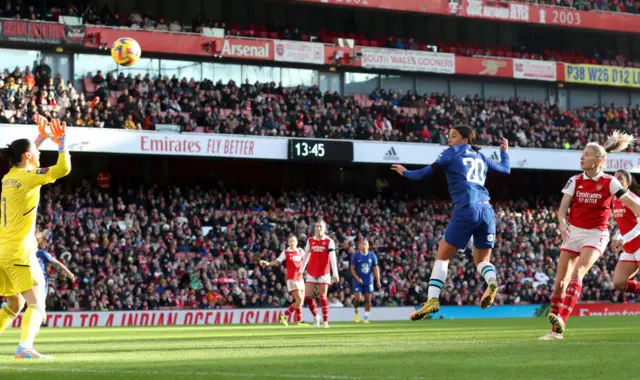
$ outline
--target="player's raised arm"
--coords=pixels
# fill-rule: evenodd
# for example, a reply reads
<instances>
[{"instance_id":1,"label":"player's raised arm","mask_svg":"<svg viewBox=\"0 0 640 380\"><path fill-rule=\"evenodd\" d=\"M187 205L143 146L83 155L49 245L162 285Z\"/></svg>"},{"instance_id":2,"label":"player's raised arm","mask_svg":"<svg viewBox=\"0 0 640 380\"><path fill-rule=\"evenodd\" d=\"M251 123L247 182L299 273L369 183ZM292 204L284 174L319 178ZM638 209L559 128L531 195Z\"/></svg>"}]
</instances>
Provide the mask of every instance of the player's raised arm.
<instances>
[{"instance_id":1,"label":"player's raised arm","mask_svg":"<svg viewBox=\"0 0 640 380\"><path fill-rule=\"evenodd\" d=\"M67 275L71 280L73 282L75 282L75 275L62 263L55 258L51 257L51 258L50 262L55 265L61 268Z\"/></svg>"},{"instance_id":2,"label":"player's raised arm","mask_svg":"<svg viewBox=\"0 0 640 380\"><path fill-rule=\"evenodd\" d=\"M416 170L412 171L406 169L404 166L397 164L392 165L391 169L399 174L412 180L422 180L430 176L435 173L435 169L440 168L446 168L451 164L453 151L449 148L441 153L440 155L432 165L428 165L421 169Z\"/></svg>"},{"instance_id":3,"label":"player's raised arm","mask_svg":"<svg viewBox=\"0 0 640 380\"><path fill-rule=\"evenodd\" d=\"M54 119L50 122L52 133L52 140L58 144L59 154L56 165L46 168L40 168L31 172L30 181L29 185L32 187L53 183L58 179L63 177L69 174L71 170L71 164L70 155L66 143L66 122L61 123L58 119Z\"/></svg>"},{"instance_id":4,"label":"player's raised arm","mask_svg":"<svg viewBox=\"0 0 640 380\"><path fill-rule=\"evenodd\" d=\"M507 152L509 143L507 139L503 137L500 147L500 151L501 161L498 163L491 160L487 158L485 161L487 163L489 171L497 172L502 174L506 174L506 175L510 174L511 169L509 157Z\"/></svg>"}]
</instances>

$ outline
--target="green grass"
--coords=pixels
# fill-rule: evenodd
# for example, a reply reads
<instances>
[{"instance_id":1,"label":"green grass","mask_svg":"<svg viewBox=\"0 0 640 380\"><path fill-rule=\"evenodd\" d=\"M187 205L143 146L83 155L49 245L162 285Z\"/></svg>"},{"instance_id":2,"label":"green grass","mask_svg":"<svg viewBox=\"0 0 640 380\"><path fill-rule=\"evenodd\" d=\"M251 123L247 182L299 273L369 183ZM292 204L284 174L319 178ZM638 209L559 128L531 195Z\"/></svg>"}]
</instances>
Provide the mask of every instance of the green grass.
<instances>
[{"instance_id":1,"label":"green grass","mask_svg":"<svg viewBox=\"0 0 640 380\"><path fill-rule=\"evenodd\" d=\"M333 324L329 330L320 329L273 326L172 327L142 328L50 329L43 329L37 340L37 347L41 352L56 356L54 361L17 361L12 358L20 332L11 329L0 337L0 379L36 379L55 380L106 379L110 380L129 379L304 379L511 379L640 379L640 317L593 317L571 319L564 341L541 342L536 339L548 331L548 323L543 319L522 319L455 321L438 320L434 321L385 323L374 321L371 325Z\"/></svg>"}]
</instances>

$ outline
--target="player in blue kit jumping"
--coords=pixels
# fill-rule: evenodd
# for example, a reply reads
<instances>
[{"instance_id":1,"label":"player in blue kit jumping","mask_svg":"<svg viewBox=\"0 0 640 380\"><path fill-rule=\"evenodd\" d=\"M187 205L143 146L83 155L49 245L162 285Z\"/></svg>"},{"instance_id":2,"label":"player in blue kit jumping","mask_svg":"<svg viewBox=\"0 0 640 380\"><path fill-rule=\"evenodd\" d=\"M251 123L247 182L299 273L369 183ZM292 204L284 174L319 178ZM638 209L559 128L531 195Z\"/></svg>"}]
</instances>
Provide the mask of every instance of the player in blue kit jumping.
<instances>
[{"instance_id":1,"label":"player in blue kit jumping","mask_svg":"<svg viewBox=\"0 0 640 380\"><path fill-rule=\"evenodd\" d=\"M369 315L371 308L371 304L372 294L374 290L374 277L376 286L379 290L381 288L380 279L380 275L377 258L375 254L369 251L369 242L365 239L360 242L360 251L353 254L350 267L353 278L354 306L354 322L359 324L359 313L358 309L363 293L365 301L365 308L364 323L369 324Z\"/></svg>"},{"instance_id":2,"label":"player in blue kit jumping","mask_svg":"<svg viewBox=\"0 0 640 380\"><path fill-rule=\"evenodd\" d=\"M41 281L38 282L38 292L42 300L46 300L48 293L48 279L47 264L51 263L59 267L73 283L75 280L75 276L64 264L60 262L45 250L47 245L44 236L43 232L37 232L36 237L38 249L36 253L37 260L42 272Z\"/></svg>"},{"instance_id":3,"label":"player in blue kit jumping","mask_svg":"<svg viewBox=\"0 0 640 380\"><path fill-rule=\"evenodd\" d=\"M466 247L472 236L474 244L474 263L487 283L487 288L480 301L480 308L485 309L492 305L498 291L498 286L495 267L490 263L491 251L494 245L496 229L494 211L489 202L490 198L488 191L484 186L487 173L492 171L507 175L511 173L508 153L508 140L503 138L500 148L501 163L495 163L479 152L480 148L474 145L476 138L476 132L469 126L456 126L450 130L448 142L449 148L442 153L432 165L413 171L408 171L401 165L392 165L392 170L412 180L421 180L433 174L436 169L443 169L446 175L449 192L455 207L452 217L439 244L438 250L428 286L428 299L418 310L411 314L410 319L414 321L423 319L429 314L440 311L439 296L446 280L449 262L458 250Z\"/></svg>"}]
</instances>

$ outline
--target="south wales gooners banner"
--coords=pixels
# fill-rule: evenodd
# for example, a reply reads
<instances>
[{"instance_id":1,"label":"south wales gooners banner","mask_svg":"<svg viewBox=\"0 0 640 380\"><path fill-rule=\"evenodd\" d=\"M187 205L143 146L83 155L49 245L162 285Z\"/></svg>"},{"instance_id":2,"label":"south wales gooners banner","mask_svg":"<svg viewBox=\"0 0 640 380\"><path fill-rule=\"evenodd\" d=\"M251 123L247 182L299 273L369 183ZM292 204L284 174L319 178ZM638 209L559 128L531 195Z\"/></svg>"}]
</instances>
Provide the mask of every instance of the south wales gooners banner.
<instances>
[{"instance_id":1,"label":"south wales gooners banner","mask_svg":"<svg viewBox=\"0 0 640 380\"><path fill-rule=\"evenodd\" d=\"M362 67L368 68L420 72L428 72L446 74L455 74L455 55L447 53L438 53L398 49L376 48L362 48Z\"/></svg>"}]
</instances>

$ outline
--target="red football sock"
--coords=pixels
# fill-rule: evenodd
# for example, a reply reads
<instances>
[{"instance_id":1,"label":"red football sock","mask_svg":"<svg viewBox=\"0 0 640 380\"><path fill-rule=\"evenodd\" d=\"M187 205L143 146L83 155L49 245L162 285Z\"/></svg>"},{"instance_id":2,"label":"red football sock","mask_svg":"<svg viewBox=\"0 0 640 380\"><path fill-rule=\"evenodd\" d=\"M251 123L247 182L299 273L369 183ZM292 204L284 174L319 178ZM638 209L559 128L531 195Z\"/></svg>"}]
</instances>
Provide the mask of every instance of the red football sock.
<instances>
[{"instance_id":1,"label":"red football sock","mask_svg":"<svg viewBox=\"0 0 640 380\"><path fill-rule=\"evenodd\" d=\"M550 300L551 304L551 307L550 312L557 315L559 312L559 306L563 301L563 295L561 291L554 291L554 292Z\"/></svg>"},{"instance_id":2,"label":"red football sock","mask_svg":"<svg viewBox=\"0 0 640 380\"><path fill-rule=\"evenodd\" d=\"M563 301L563 292L561 291L554 291L554 292L551 298L551 304L550 313L557 315L559 314L559 306ZM555 326L552 326L552 331L555 332Z\"/></svg>"},{"instance_id":3,"label":"red football sock","mask_svg":"<svg viewBox=\"0 0 640 380\"><path fill-rule=\"evenodd\" d=\"M288 317L289 315L295 311L295 308L293 304L291 305L290 305L288 309L284 312L284 315Z\"/></svg>"},{"instance_id":4,"label":"red football sock","mask_svg":"<svg viewBox=\"0 0 640 380\"><path fill-rule=\"evenodd\" d=\"M322 307L323 322L328 322L329 318L329 302L328 298L324 297L321 297L320 299L321 309Z\"/></svg>"},{"instance_id":5,"label":"red football sock","mask_svg":"<svg viewBox=\"0 0 640 380\"><path fill-rule=\"evenodd\" d=\"M566 323L573 309L577 303L580 297L582 289L582 279L572 279L568 288L567 289L566 294L560 307L560 316Z\"/></svg>"},{"instance_id":6,"label":"red football sock","mask_svg":"<svg viewBox=\"0 0 640 380\"><path fill-rule=\"evenodd\" d=\"M302 320L302 307L300 307L295 309L294 320L296 323L300 323Z\"/></svg>"},{"instance_id":7,"label":"red football sock","mask_svg":"<svg viewBox=\"0 0 640 380\"><path fill-rule=\"evenodd\" d=\"M626 285L626 289L625 292L632 293L636 293L636 294L640 293L640 282L632 280L629 280Z\"/></svg>"},{"instance_id":8,"label":"red football sock","mask_svg":"<svg viewBox=\"0 0 640 380\"><path fill-rule=\"evenodd\" d=\"M318 315L316 303L314 299L310 297L305 297L304 303L309 309L314 317L314 318Z\"/></svg>"}]
</instances>

